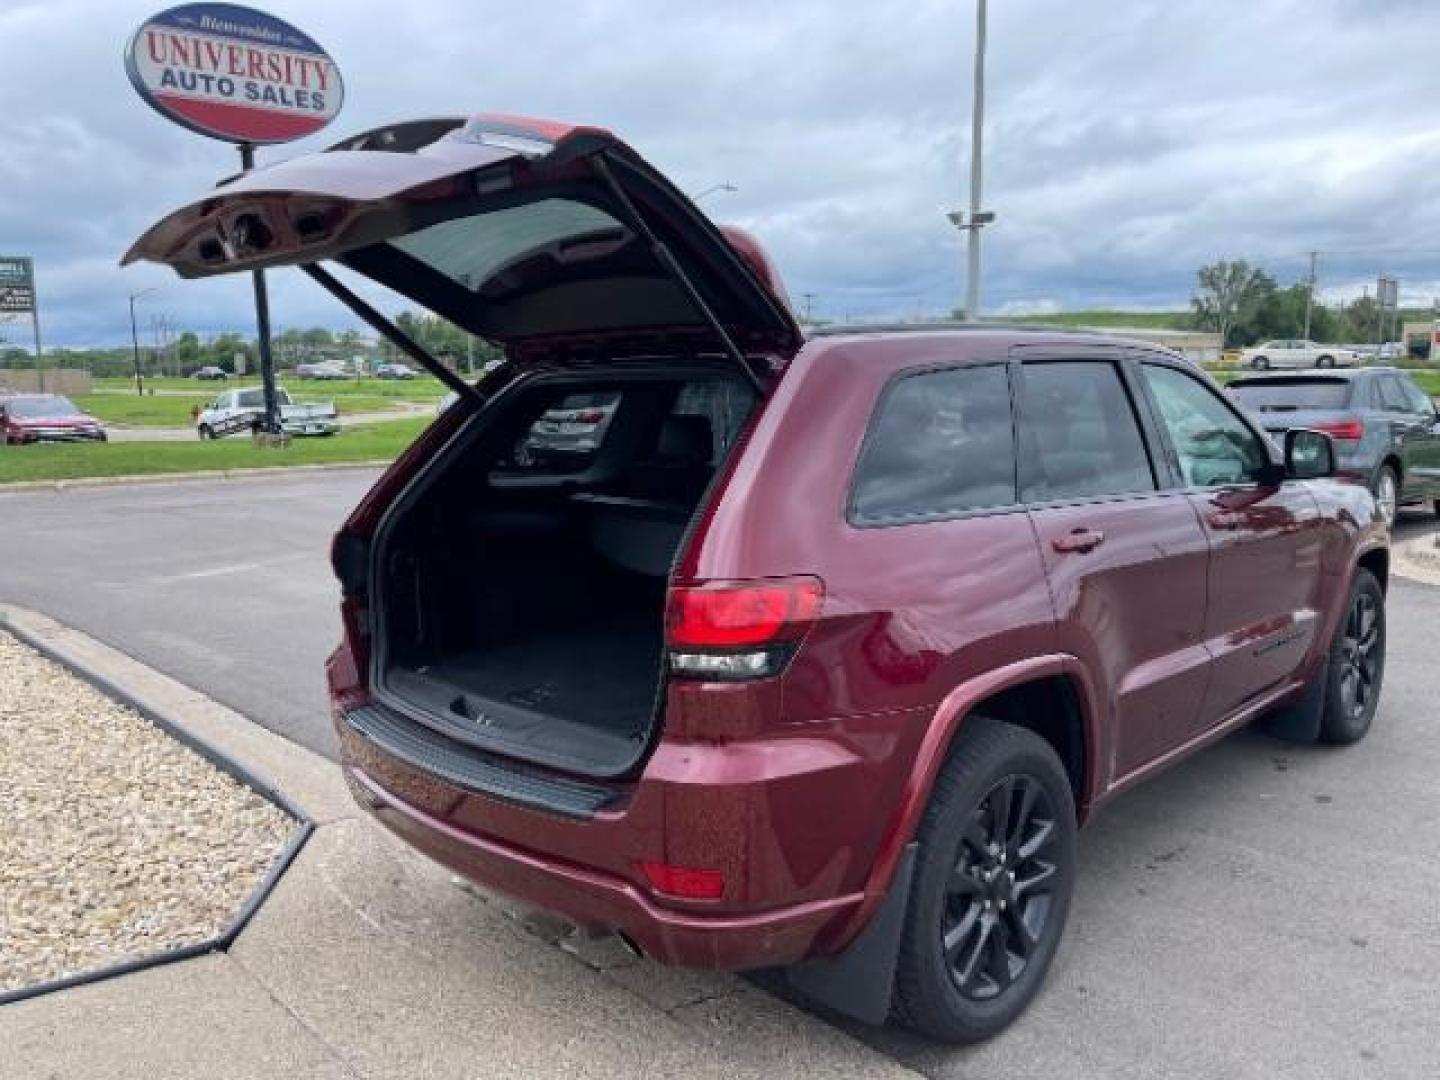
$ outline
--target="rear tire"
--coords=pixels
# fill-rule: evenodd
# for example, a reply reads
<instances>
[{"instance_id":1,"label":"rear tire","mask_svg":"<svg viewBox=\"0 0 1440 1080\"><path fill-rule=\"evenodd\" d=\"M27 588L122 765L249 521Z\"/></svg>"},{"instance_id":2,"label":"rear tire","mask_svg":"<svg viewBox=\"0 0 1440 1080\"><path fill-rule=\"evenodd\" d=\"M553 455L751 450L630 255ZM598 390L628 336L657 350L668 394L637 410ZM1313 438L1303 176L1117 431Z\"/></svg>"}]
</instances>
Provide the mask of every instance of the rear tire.
<instances>
[{"instance_id":1,"label":"rear tire","mask_svg":"<svg viewBox=\"0 0 1440 1080\"><path fill-rule=\"evenodd\" d=\"M213 440L215 436L211 428L206 425L202 425L197 429L199 438L203 441Z\"/></svg>"},{"instance_id":2,"label":"rear tire","mask_svg":"<svg viewBox=\"0 0 1440 1080\"><path fill-rule=\"evenodd\" d=\"M1270 366L1270 362L1268 358L1263 356L1257 356L1252 359L1252 368L1256 370L1269 370Z\"/></svg>"},{"instance_id":3,"label":"rear tire","mask_svg":"<svg viewBox=\"0 0 1440 1080\"><path fill-rule=\"evenodd\" d=\"M1333 356L1326 355L1318 358L1317 367L1324 369L1333 368L1335 365L1335 360Z\"/></svg>"},{"instance_id":4,"label":"rear tire","mask_svg":"<svg viewBox=\"0 0 1440 1080\"><path fill-rule=\"evenodd\" d=\"M892 1014L901 1025L946 1042L975 1043L997 1034L1018 1017L1039 990L1062 935L1074 886L1076 851L1076 824L1073 796L1066 771L1051 745L1030 731L985 718L967 719L939 774L918 833L918 857L896 969Z\"/></svg>"},{"instance_id":5,"label":"rear tire","mask_svg":"<svg viewBox=\"0 0 1440 1080\"><path fill-rule=\"evenodd\" d=\"M1377 578L1364 567L1356 569L1345 610L1332 640L1326 674L1326 693L1321 715L1320 742L1332 745L1349 745L1360 741L1370 730L1383 682L1386 640L1385 623L1385 597Z\"/></svg>"}]
</instances>

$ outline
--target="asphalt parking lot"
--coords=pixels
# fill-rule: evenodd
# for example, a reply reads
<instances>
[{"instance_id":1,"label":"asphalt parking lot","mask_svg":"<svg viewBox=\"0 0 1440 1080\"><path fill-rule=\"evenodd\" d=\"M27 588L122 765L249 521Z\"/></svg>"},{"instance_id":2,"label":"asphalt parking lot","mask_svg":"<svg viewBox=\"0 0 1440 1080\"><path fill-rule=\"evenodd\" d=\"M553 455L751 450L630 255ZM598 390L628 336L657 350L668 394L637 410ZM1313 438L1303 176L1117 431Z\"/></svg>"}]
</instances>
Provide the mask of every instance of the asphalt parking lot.
<instances>
[{"instance_id":1,"label":"asphalt parking lot","mask_svg":"<svg viewBox=\"0 0 1440 1080\"><path fill-rule=\"evenodd\" d=\"M1346 751L1291 747L1248 733L1229 738L1111 806L1082 835L1082 871L1070 929L1045 992L1019 1025L991 1043L969 1051L935 1047L893 1030L852 1029L864 1042L933 1077L1433 1077L1440 1074L1440 1040L1434 1018L1440 990L1440 742L1436 738L1434 641L1440 640L1440 589L1397 581L1390 595L1390 662L1380 713L1370 739ZM266 479L0 494L0 599L39 610L79 627L314 749L331 750L319 668L337 633L333 586L325 563L328 535L373 478L358 471ZM1403 527L1408 535L1432 526L1419 517Z\"/></svg>"}]
</instances>

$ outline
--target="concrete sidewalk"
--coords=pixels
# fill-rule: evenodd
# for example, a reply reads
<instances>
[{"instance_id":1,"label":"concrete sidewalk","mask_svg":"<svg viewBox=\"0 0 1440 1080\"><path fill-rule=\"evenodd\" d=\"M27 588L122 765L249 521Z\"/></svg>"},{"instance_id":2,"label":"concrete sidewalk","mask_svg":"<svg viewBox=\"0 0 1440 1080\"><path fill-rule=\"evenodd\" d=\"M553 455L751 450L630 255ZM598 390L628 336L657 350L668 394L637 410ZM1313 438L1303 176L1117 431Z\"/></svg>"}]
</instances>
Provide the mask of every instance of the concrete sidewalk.
<instances>
[{"instance_id":1,"label":"concrete sidewalk","mask_svg":"<svg viewBox=\"0 0 1440 1080\"><path fill-rule=\"evenodd\" d=\"M335 766L107 646L31 612L0 605L0 617L41 639L63 659L76 660L241 763L301 805L319 826L299 858L231 950L0 1008L0 1078L304 1078L430 1078L671 1075L775 1078L801 1075L891 1077L916 1076L846 1034L734 977L682 972L635 960L607 941L578 942L521 922L501 901L480 895L390 837L355 808Z\"/></svg>"}]
</instances>

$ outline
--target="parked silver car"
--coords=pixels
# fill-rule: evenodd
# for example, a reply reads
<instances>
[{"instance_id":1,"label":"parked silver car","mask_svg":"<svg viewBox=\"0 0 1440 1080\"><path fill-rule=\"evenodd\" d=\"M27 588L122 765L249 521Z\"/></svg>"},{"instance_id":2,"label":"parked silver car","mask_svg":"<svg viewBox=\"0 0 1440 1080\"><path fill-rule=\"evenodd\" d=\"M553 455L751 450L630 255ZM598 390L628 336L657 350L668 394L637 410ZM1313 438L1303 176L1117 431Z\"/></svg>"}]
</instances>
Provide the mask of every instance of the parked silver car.
<instances>
[{"instance_id":1,"label":"parked silver car","mask_svg":"<svg viewBox=\"0 0 1440 1080\"><path fill-rule=\"evenodd\" d=\"M1360 366L1361 353L1344 345L1324 344L1302 339L1275 339L1241 351L1240 364L1258 370L1301 368L1327 368Z\"/></svg>"}]
</instances>

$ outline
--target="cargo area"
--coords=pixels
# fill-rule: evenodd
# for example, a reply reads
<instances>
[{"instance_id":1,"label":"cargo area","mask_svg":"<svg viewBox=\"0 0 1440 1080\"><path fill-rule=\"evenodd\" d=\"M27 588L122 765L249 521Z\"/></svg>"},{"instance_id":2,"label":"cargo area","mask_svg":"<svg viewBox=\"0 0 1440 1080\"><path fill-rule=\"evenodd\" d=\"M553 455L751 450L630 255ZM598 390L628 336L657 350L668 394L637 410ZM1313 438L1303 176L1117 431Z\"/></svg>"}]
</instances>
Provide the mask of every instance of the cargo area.
<instances>
[{"instance_id":1,"label":"cargo area","mask_svg":"<svg viewBox=\"0 0 1440 1080\"><path fill-rule=\"evenodd\" d=\"M664 613L671 567L703 496L756 404L754 391L731 373L694 364L584 380L541 376L511 390L469 424L455 446L437 458L398 505L378 535L373 571L378 618L377 689L388 704L462 742L525 761L593 777L622 776L642 759L656 725L664 671Z\"/></svg>"}]
</instances>

